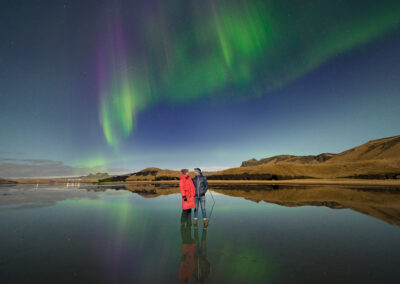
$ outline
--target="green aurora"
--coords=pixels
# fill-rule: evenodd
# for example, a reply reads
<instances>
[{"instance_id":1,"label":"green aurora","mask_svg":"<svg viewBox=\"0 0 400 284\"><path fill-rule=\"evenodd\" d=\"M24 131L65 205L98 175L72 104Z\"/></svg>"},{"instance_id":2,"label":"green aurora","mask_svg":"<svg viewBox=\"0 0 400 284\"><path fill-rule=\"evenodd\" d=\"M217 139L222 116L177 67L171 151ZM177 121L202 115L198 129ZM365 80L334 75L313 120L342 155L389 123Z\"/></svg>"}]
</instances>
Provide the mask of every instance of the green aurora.
<instances>
[{"instance_id":1,"label":"green aurora","mask_svg":"<svg viewBox=\"0 0 400 284\"><path fill-rule=\"evenodd\" d=\"M201 98L206 99L232 100L264 95L293 81L317 68L332 58L373 40L397 27L400 20L400 1L390 1L359 4L354 1L299 1L295 4L290 1L198 1L183 4L179 1L171 1L175 4L158 3L158 9L130 21L121 16L119 11L111 20L113 28L108 30L110 41L106 50L105 68L107 75L102 83L100 110L100 120L107 143L117 150L123 139L129 136L134 130L137 114L159 103L180 104L192 102ZM130 24L141 30L134 33L125 32Z\"/></svg>"}]
</instances>

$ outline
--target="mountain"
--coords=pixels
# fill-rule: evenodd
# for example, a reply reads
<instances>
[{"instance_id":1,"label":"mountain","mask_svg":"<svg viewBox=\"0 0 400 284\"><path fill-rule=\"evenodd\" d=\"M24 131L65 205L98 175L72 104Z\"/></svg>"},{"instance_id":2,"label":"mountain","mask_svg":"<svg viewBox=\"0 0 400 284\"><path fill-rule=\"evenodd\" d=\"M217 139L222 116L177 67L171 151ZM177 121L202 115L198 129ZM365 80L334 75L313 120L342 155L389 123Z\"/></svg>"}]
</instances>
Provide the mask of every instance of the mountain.
<instances>
[{"instance_id":1,"label":"mountain","mask_svg":"<svg viewBox=\"0 0 400 284\"><path fill-rule=\"evenodd\" d=\"M153 168L147 168L143 170L142 170L131 175L125 180L128 181L139 181L141 180L146 181L150 181L171 180L179 180L181 173L180 171L169 170L165 169Z\"/></svg>"},{"instance_id":2,"label":"mountain","mask_svg":"<svg viewBox=\"0 0 400 284\"><path fill-rule=\"evenodd\" d=\"M241 167L256 166L264 164L291 163L307 164L330 163L339 163L356 162L370 160L400 158L400 136L394 136L370 141L362 145L350 149L338 154L324 153L317 155L298 156L292 155L279 155L258 160L254 159L255 158L242 162Z\"/></svg>"},{"instance_id":3,"label":"mountain","mask_svg":"<svg viewBox=\"0 0 400 284\"><path fill-rule=\"evenodd\" d=\"M242 163L241 167L254 166L273 163L274 164L282 162L291 163L309 164L310 163L321 163L326 161L332 158L335 154L327 153L321 153L323 154L315 155L300 156L290 155L279 155L267 158L264 158L260 160L253 159L246 161L242 162Z\"/></svg>"},{"instance_id":4,"label":"mountain","mask_svg":"<svg viewBox=\"0 0 400 284\"><path fill-rule=\"evenodd\" d=\"M135 173L120 176L116 176L107 178L100 180L100 182L119 182L140 181L156 181L175 180L179 180L181 173L180 171L176 171L172 170L156 168L147 168Z\"/></svg>"},{"instance_id":5,"label":"mountain","mask_svg":"<svg viewBox=\"0 0 400 284\"><path fill-rule=\"evenodd\" d=\"M307 178L318 179L354 178L363 179L400 179L400 136L394 136L370 141L364 144L345 151L338 154L324 153L317 155L298 156L290 155L280 155L258 160L254 159L242 162L240 167L209 173L205 173L209 180L276 180L303 179ZM181 174L180 171L156 168L147 168L138 172L120 176L114 176L100 180L100 182L119 182L142 181L178 181Z\"/></svg>"},{"instance_id":6,"label":"mountain","mask_svg":"<svg viewBox=\"0 0 400 284\"><path fill-rule=\"evenodd\" d=\"M300 156L284 155L276 156L259 160L254 159L243 162L241 167L229 169L213 173L207 176L209 179L230 180L277 180L292 179L315 178L358 178L381 179L400 179L400 136L394 136L370 141L362 145L350 149L338 154L331 154L326 153L314 156Z\"/></svg>"},{"instance_id":7,"label":"mountain","mask_svg":"<svg viewBox=\"0 0 400 284\"><path fill-rule=\"evenodd\" d=\"M372 140L362 145L355 147L343 152L336 155L331 158L327 163L340 163L355 162L373 160L385 160L400 159L400 136L393 136L395 137L381 138L383 139Z\"/></svg>"},{"instance_id":8,"label":"mountain","mask_svg":"<svg viewBox=\"0 0 400 284\"><path fill-rule=\"evenodd\" d=\"M110 177L111 176L107 173L100 173L92 174L92 173L86 176L81 177L81 178L86 179L102 179Z\"/></svg>"}]
</instances>

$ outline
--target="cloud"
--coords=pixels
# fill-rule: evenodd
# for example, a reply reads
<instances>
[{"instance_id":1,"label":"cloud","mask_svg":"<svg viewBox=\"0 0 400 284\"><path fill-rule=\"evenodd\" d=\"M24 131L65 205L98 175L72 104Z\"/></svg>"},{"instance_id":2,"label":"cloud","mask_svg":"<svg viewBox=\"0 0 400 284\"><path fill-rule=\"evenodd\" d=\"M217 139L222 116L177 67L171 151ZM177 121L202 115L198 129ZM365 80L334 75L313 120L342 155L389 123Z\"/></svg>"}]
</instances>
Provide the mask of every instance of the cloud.
<instances>
[{"instance_id":1,"label":"cloud","mask_svg":"<svg viewBox=\"0 0 400 284\"><path fill-rule=\"evenodd\" d=\"M73 176L86 175L90 173L94 173L103 171L104 173L104 168L100 167L75 167L63 164L63 162L50 160L32 159L0 158L0 177L7 178L37 177L54 177Z\"/></svg>"},{"instance_id":2,"label":"cloud","mask_svg":"<svg viewBox=\"0 0 400 284\"><path fill-rule=\"evenodd\" d=\"M44 160L30 159L26 159L8 158L0 158L0 162L9 162L17 164L28 165L47 165L51 166L58 165L62 165L62 162L50 160Z\"/></svg>"},{"instance_id":3,"label":"cloud","mask_svg":"<svg viewBox=\"0 0 400 284\"><path fill-rule=\"evenodd\" d=\"M21 155L25 155L27 153L19 151L18 152L12 151L0 151L0 155L5 154Z\"/></svg>"}]
</instances>

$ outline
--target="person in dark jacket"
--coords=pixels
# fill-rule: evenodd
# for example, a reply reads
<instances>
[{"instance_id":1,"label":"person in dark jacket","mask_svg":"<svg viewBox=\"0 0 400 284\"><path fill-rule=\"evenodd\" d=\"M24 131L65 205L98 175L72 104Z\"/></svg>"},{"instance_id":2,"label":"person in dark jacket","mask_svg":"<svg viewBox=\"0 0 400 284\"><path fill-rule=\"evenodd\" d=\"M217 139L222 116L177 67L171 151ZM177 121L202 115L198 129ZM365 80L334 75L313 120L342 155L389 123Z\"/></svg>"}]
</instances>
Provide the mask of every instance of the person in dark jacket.
<instances>
[{"instance_id":1,"label":"person in dark jacket","mask_svg":"<svg viewBox=\"0 0 400 284\"><path fill-rule=\"evenodd\" d=\"M194 210L194 225L197 226L198 220L198 216L199 202L201 206L203 220L204 224L204 228L208 228L208 223L205 204L205 195L208 189L208 185L207 178L204 176L199 168L195 168L194 171L196 175L197 176L193 178L193 182L195 187L195 201L196 207Z\"/></svg>"}]
</instances>

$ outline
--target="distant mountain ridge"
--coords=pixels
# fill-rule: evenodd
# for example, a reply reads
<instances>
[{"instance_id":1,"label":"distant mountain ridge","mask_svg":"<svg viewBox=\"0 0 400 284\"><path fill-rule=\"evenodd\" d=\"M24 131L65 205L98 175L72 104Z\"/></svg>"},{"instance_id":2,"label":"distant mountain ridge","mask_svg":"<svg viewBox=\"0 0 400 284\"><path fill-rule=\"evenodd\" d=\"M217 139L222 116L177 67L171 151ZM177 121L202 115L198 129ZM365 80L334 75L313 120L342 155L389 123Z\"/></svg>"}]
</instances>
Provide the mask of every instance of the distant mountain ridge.
<instances>
[{"instance_id":1,"label":"distant mountain ridge","mask_svg":"<svg viewBox=\"0 0 400 284\"><path fill-rule=\"evenodd\" d=\"M171 180L179 180L181 173L180 171L164 169L156 168L147 168L145 169L140 171L132 174L128 177L127 177L126 181L138 181L142 180L145 181L150 180L150 181Z\"/></svg>"},{"instance_id":2,"label":"distant mountain ridge","mask_svg":"<svg viewBox=\"0 0 400 284\"><path fill-rule=\"evenodd\" d=\"M324 163L332 163L355 162L379 159L387 159L400 158L400 135L391 137L373 140L361 145L337 154L329 153L324 153L317 155L296 156L294 155L279 155L258 160L254 158L246 161L242 162L241 167L257 166L264 164L291 163L307 164Z\"/></svg>"},{"instance_id":3,"label":"distant mountain ridge","mask_svg":"<svg viewBox=\"0 0 400 284\"><path fill-rule=\"evenodd\" d=\"M366 143L337 154L328 153L324 153L317 155L297 156L291 155L280 155L258 160L254 159L242 162L240 167L205 174L209 180L274 180L307 179L305 178L318 179L355 178L366 179L400 179L400 136L394 136L370 141ZM145 181L178 181L181 174L180 171L156 168L153 167L144 169L135 173L110 177L100 180L100 182L122 182Z\"/></svg>"},{"instance_id":4,"label":"distant mountain ridge","mask_svg":"<svg viewBox=\"0 0 400 284\"><path fill-rule=\"evenodd\" d=\"M347 178L376 179L400 179L400 136L394 136L370 141L366 143L337 154L324 153L319 155L302 156L282 155L272 157L259 160L253 159L243 162L240 168L233 168L213 173L207 176L210 179L223 180L276 180L297 179L314 178L318 179Z\"/></svg>"},{"instance_id":5,"label":"distant mountain ridge","mask_svg":"<svg viewBox=\"0 0 400 284\"><path fill-rule=\"evenodd\" d=\"M81 178L86 179L102 179L110 177L111 176L107 173L103 173L99 172L95 174L91 173L90 174L86 176L82 176Z\"/></svg>"},{"instance_id":6,"label":"distant mountain ridge","mask_svg":"<svg viewBox=\"0 0 400 284\"><path fill-rule=\"evenodd\" d=\"M284 162L291 163L299 163L303 164L314 163L321 163L326 161L332 158L335 154L327 153L321 153L323 154L315 155L300 156L290 155L279 155L267 158L259 159L261 160L256 160L255 158L245 161L242 162L241 167L255 166L263 164L276 163Z\"/></svg>"},{"instance_id":7,"label":"distant mountain ridge","mask_svg":"<svg viewBox=\"0 0 400 284\"><path fill-rule=\"evenodd\" d=\"M100 180L100 182L119 182L140 181L156 181L175 180L179 180L181 173L180 171L171 170L152 167L150 167L134 173L120 176L109 177L104 179Z\"/></svg>"},{"instance_id":8,"label":"distant mountain ridge","mask_svg":"<svg viewBox=\"0 0 400 284\"><path fill-rule=\"evenodd\" d=\"M348 162L354 162L371 160L394 159L400 159L400 136L395 136L373 140L361 145L335 155L333 158L328 161L329 163Z\"/></svg>"}]
</instances>

